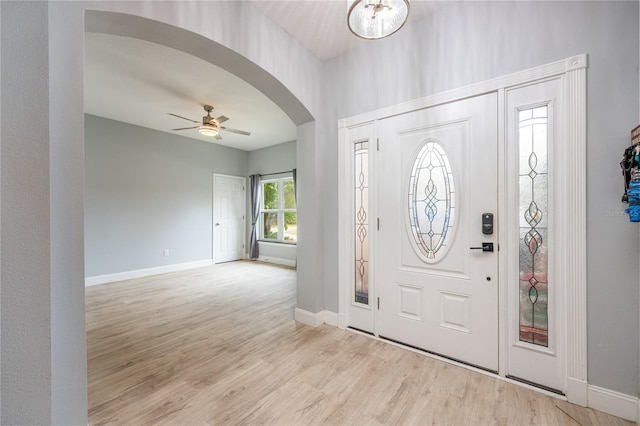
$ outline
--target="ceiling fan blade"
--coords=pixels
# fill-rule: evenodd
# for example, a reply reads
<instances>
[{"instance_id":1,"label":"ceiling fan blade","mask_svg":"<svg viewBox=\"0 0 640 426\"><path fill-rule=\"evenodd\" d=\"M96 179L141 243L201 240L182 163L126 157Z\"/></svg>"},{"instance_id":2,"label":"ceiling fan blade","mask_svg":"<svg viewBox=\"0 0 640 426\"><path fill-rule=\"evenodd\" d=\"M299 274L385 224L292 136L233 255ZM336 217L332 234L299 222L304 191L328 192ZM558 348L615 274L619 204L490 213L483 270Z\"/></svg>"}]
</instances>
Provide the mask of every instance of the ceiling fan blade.
<instances>
[{"instance_id":1,"label":"ceiling fan blade","mask_svg":"<svg viewBox=\"0 0 640 426\"><path fill-rule=\"evenodd\" d=\"M182 128L170 129L173 131L178 131L182 130L195 129L201 126L193 126L195 127L190 127Z\"/></svg>"},{"instance_id":2,"label":"ceiling fan blade","mask_svg":"<svg viewBox=\"0 0 640 426\"><path fill-rule=\"evenodd\" d=\"M216 118L215 117L215 121L219 124L224 122L228 120L229 118L225 116L220 116Z\"/></svg>"},{"instance_id":3,"label":"ceiling fan blade","mask_svg":"<svg viewBox=\"0 0 640 426\"><path fill-rule=\"evenodd\" d=\"M228 128L220 126L220 129L230 132L231 132L243 135L250 136L250 132L248 132L240 130Z\"/></svg>"},{"instance_id":4,"label":"ceiling fan blade","mask_svg":"<svg viewBox=\"0 0 640 426\"><path fill-rule=\"evenodd\" d=\"M172 115L172 116L180 118L185 120L190 121L197 124L201 124L199 123L201 122L197 121L184 117L180 116L176 114L171 113L167 113L168 115Z\"/></svg>"},{"instance_id":5,"label":"ceiling fan blade","mask_svg":"<svg viewBox=\"0 0 640 426\"><path fill-rule=\"evenodd\" d=\"M222 136L221 138L220 134L217 134L214 138L217 140L222 140Z\"/></svg>"}]
</instances>

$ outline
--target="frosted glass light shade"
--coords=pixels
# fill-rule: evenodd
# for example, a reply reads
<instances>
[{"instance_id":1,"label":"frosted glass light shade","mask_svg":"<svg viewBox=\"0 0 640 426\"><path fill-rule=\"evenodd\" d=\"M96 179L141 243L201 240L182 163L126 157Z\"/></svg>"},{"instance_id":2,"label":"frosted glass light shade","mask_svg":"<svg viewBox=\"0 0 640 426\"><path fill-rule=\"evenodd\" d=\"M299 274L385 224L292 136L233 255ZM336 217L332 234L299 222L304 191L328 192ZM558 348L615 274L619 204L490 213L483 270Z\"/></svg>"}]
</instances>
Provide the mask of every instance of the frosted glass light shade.
<instances>
[{"instance_id":1,"label":"frosted glass light shade","mask_svg":"<svg viewBox=\"0 0 640 426\"><path fill-rule=\"evenodd\" d=\"M217 136L219 132L218 131L215 127L208 125L203 125L198 127L198 129L199 133L205 136L208 136L213 137Z\"/></svg>"},{"instance_id":2,"label":"frosted glass light shade","mask_svg":"<svg viewBox=\"0 0 640 426\"><path fill-rule=\"evenodd\" d=\"M355 0L349 7L347 19L349 28L356 36L366 39L377 39L386 37L396 32L403 26L407 19L410 7L409 0Z\"/></svg>"}]
</instances>

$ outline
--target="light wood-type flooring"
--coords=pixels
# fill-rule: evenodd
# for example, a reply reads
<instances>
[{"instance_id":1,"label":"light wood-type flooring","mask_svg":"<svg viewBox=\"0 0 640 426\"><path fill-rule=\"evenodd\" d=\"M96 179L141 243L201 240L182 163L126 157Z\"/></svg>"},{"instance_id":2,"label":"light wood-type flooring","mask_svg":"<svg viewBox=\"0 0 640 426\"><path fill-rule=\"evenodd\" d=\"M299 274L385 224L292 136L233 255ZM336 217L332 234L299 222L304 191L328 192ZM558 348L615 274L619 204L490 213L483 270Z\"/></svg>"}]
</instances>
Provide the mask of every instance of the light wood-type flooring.
<instances>
[{"instance_id":1,"label":"light wood-type flooring","mask_svg":"<svg viewBox=\"0 0 640 426\"><path fill-rule=\"evenodd\" d=\"M90 287L86 290L89 400L89 424L144 425L266 424L289 425L319 424L336 425L387 424L420 425L629 425L633 423L590 409L582 408L503 381L390 345L356 333L325 325L314 328L293 321L296 276L294 270L255 262L241 261L181 272Z\"/></svg>"}]
</instances>

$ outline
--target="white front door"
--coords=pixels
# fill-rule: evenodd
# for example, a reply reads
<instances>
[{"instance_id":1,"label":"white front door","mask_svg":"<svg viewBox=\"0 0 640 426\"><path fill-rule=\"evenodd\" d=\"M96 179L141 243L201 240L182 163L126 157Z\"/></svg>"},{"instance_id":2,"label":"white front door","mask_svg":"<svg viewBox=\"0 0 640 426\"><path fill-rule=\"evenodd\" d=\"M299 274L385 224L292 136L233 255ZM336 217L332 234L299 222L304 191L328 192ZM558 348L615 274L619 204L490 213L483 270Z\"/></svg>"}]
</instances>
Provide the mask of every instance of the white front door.
<instances>
[{"instance_id":1,"label":"white front door","mask_svg":"<svg viewBox=\"0 0 640 426\"><path fill-rule=\"evenodd\" d=\"M493 371L498 371L498 290L497 221L497 95L492 93L397 116L379 121L379 228L377 274L379 316L377 320L377 331L380 336ZM494 215L495 228L492 233L483 234L483 217L487 214ZM481 250L482 245L492 245L493 251Z\"/></svg>"},{"instance_id":2,"label":"white front door","mask_svg":"<svg viewBox=\"0 0 640 426\"><path fill-rule=\"evenodd\" d=\"M218 263L242 259L244 250L245 208L245 177L239 177L214 174L213 233L213 253L214 263Z\"/></svg>"}]
</instances>

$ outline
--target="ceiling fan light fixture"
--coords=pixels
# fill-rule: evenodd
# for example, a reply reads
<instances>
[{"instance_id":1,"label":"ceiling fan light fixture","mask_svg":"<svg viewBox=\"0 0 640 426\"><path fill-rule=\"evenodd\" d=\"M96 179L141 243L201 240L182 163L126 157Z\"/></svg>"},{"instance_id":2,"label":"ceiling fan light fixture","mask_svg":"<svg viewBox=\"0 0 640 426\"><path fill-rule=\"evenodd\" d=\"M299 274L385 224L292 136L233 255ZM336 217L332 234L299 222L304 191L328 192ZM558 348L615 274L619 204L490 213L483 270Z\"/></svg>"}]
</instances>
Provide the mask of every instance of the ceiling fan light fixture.
<instances>
[{"instance_id":1,"label":"ceiling fan light fixture","mask_svg":"<svg viewBox=\"0 0 640 426\"><path fill-rule=\"evenodd\" d=\"M204 136L213 137L217 136L219 133L218 128L217 130L214 126L208 125L202 125L198 127L198 129L199 133Z\"/></svg>"},{"instance_id":2,"label":"ceiling fan light fixture","mask_svg":"<svg viewBox=\"0 0 640 426\"><path fill-rule=\"evenodd\" d=\"M366 39L380 39L391 35L399 30L406 23L410 8L409 0L354 0L351 4L348 10L347 20L348 26L352 33L359 37Z\"/></svg>"}]
</instances>

